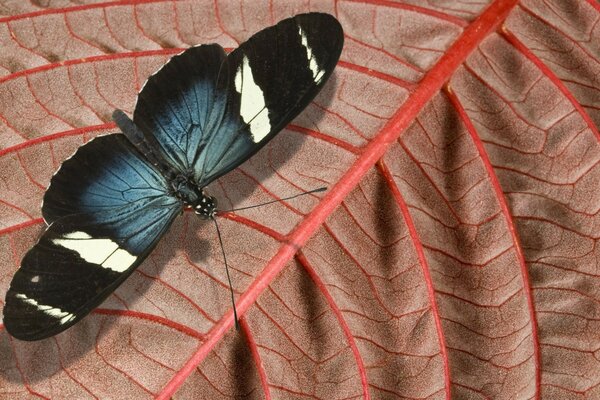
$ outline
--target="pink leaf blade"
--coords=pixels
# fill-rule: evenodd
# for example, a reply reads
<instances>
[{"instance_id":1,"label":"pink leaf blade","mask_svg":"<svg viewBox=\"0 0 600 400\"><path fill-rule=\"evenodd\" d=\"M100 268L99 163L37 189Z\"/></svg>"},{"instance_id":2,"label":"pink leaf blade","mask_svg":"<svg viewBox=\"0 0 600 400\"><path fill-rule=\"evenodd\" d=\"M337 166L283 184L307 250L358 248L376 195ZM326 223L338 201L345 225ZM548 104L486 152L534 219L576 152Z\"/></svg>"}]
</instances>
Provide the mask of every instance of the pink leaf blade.
<instances>
[{"instance_id":1,"label":"pink leaf blade","mask_svg":"<svg viewBox=\"0 0 600 400\"><path fill-rule=\"evenodd\" d=\"M449 50L425 76L421 84L382 130L381 134L368 144L362 156L358 158L349 171L326 196L323 200L293 232L288 239L293 243L281 247L278 253L272 258L263 271L240 298L238 304L239 313L243 314L267 284L274 279L285 264L304 243L312 233L341 202L347 194L358 182L370 167L382 156L393 139L405 129L426 101L439 90L455 68L463 62L471 49L477 46L482 39L482 31L487 32L494 30L503 20L516 3L512 1L497 1L489 8L468 28L454 45L459 51ZM159 398L168 398L216 343L215 338L221 335L233 325L232 312L216 324L205 343L189 360L182 369L164 389Z\"/></svg>"},{"instance_id":2,"label":"pink leaf blade","mask_svg":"<svg viewBox=\"0 0 600 400\"><path fill-rule=\"evenodd\" d=\"M187 397L434 398L535 398L596 397L600 383L596 359L598 314L596 234L600 203L597 192L599 151L597 80L600 56L597 32L600 8L593 0L494 2L348 0L311 3L311 8L336 14L347 34L343 57L330 83L300 117L259 154L209 188L223 210L269 201L325 185L329 191L240 213L220 213L236 296L244 312L241 334L233 330L228 288L214 231L188 213L179 218L153 254L122 287L82 323L51 340L29 345L12 340L1 327L2 378L8 393L25 398ZM205 0L114 1L77 5L61 0L48 6L0 4L0 40L4 45L0 61L0 208L1 286L5 291L21 258L43 230L39 204L51 174L78 146L96 135L116 131L109 115L116 106L130 113L143 80L172 55L195 43L217 42L231 49L258 30L300 10L290 1L259 4Z\"/></svg>"}]
</instances>

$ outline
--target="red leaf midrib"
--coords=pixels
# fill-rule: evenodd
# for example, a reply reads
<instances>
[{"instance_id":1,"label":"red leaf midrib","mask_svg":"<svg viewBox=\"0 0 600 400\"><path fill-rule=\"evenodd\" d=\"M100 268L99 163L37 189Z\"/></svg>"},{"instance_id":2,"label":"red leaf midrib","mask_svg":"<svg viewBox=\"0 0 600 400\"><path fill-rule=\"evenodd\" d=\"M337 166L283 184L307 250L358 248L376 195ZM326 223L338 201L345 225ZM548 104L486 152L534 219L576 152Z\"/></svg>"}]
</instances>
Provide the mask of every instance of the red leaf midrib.
<instances>
[{"instance_id":1,"label":"red leaf midrib","mask_svg":"<svg viewBox=\"0 0 600 400\"><path fill-rule=\"evenodd\" d=\"M516 5L517 0L499 0L492 3L463 33L425 76L418 87L401 106L376 137L366 146L364 151L350 168L332 189L304 220L290 233L278 252L270 261L239 299L237 308L240 315L248 309L293 256L358 183L370 168L380 159L390 146L410 124L428 102L442 87L456 70L487 35L496 30ZM233 313L229 310L207 335L207 341L201 345L188 361L164 388L157 398L166 400L175 392L219 341L222 336L233 326Z\"/></svg>"}]
</instances>

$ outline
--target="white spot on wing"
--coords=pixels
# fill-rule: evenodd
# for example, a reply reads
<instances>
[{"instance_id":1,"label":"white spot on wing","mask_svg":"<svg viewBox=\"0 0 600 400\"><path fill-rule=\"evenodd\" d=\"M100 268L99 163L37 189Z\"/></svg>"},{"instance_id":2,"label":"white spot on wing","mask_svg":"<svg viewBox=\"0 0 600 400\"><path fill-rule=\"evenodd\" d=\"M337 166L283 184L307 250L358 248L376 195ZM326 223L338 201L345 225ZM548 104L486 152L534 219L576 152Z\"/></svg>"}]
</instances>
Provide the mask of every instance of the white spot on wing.
<instances>
[{"instance_id":1,"label":"white spot on wing","mask_svg":"<svg viewBox=\"0 0 600 400\"><path fill-rule=\"evenodd\" d=\"M89 234L79 231L66 234L61 238L53 239L52 242L57 245L73 250L78 253L80 257L86 261L112 270L116 272L124 272L136 261L137 257L122 249L114 241L105 238L101 239L93 239Z\"/></svg>"},{"instance_id":2,"label":"white spot on wing","mask_svg":"<svg viewBox=\"0 0 600 400\"><path fill-rule=\"evenodd\" d=\"M42 311L53 318L60 319L60 324L64 324L70 320L74 317L74 315L65 311L63 311L59 308L47 305L43 305L39 304L36 300L28 297L24 294L16 294L16 298L20 299L24 302L33 306L37 307L38 310Z\"/></svg>"},{"instance_id":3,"label":"white spot on wing","mask_svg":"<svg viewBox=\"0 0 600 400\"><path fill-rule=\"evenodd\" d=\"M125 271L130 266L134 263L137 257L132 255L124 249L117 249L102 265L103 267L108 268L114 271L121 272Z\"/></svg>"},{"instance_id":4,"label":"white spot on wing","mask_svg":"<svg viewBox=\"0 0 600 400\"><path fill-rule=\"evenodd\" d=\"M240 114L245 123L249 124L252 136L252 140L256 143L260 142L271 131L271 127L264 99L264 95L261 89L255 82L249 62L248 58L244 56L241 64L238 68L234 80L236 91L241 94Z\"/></svg>"},{"instance_id":5,"label":"white spot on wing","mask_svg":"<svg viewBox=\"0 0 600 400\"><path fill-rule=\"evenodd\" d=\"M302 28L298 25L299 33L301 37L301 42L303 46L304 46L306 50L307 60L309 63L309 67L312 73L314 82L318 84L322 79L325 71L319 67L315 58L313 55L312 50L308 43L308 40L306 34Z\"/></svg>"},{"instance_id":6,"label":"white spot on wing","mask_svg":"<svg viewBox=\"0 0 600 400\"><path fill-rule=\"evenodd\" d=\"M67 239L91 239L92 237L86 233L81 231L75 231L77 232L73 232L65 234L63 237Z\"/></svg>"}]
</instances>

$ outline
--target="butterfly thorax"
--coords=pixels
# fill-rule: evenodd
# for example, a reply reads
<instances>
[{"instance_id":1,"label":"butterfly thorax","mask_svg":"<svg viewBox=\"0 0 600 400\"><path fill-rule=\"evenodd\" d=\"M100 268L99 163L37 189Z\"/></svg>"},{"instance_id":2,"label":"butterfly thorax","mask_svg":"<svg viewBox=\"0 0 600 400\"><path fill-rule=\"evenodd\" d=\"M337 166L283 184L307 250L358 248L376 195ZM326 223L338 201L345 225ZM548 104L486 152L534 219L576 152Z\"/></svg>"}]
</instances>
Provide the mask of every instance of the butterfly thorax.
<instances>
[{"instance_id":1,"label":"butterfly thorax","mask_svg":"<svg viewBox=\"0 0 600 400\"><path fill-rule=\"evenodd\" d=\"M171 185L173 190L173 194L183 202L184 206L192 208L196 214L205 219L215 216L217 203L215 198L204 193L203 188L201 188L191 179L183 175L180 175L171 181Z\"/></svg>"}]
</instances>

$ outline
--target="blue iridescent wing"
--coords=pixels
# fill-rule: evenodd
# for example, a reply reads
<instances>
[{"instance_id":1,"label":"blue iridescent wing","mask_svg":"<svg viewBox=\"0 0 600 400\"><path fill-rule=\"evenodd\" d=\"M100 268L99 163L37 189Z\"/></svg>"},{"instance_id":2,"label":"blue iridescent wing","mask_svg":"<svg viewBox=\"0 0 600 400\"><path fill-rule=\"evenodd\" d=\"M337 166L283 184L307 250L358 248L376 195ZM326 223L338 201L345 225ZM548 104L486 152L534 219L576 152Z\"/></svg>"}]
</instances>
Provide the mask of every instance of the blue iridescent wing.
<instances>
[{"instance_id":1,"label":"blue iridescent wing","mask_svg":"<svg viewBox=\"0 0 600 400\"><path fill-rule=\"evenodd\" d=\"M191 170L198 150L204 149L209 138L219 127L226 103L226 94L217 90L217 82L219 71L226 58L226 54L222 47L216 44L193 47L173 57L158 71L148 78L138 96L133 118L134 123L141 129L147 142L162 153L162 158L172 165L181 173Z\"/></svg>"},{"instance_id":2,"label":"blue iridescent wing","mask_svg":"<svg viewBox=\"0 0 600 400\"><path fill-rule=\"evenodd\" d=\"M258 151L309 104L330 76L339 58L343 44L343 31L336 19L328 14L310 13L295 16L257 33L227 56L219 45L208 45L191 48L173 58L147 81L139 95L133 121L144 133L149 141L156 141L167 159L181 171L193 175L198 185L202 187L236 167Z\"/></svg>"},{"instance_id":3,"label":"blue iridescent wing","mask_svg":"<svg viewBox=\"0 0 600 400\"><path fill-rule=\"evenodd\" d=\"M54 176L44 197L43 216L49 226L38 242L25 256L11 283L3 310L5 327L10 334L22 340L38 340L54 335L68 328L86 315L108 297L150 253L182 208L179 200L169 194L168 183L137 151L124 136L115 134L98 137L82 147L64 163Z\"/></svg>"}]
</instances>

